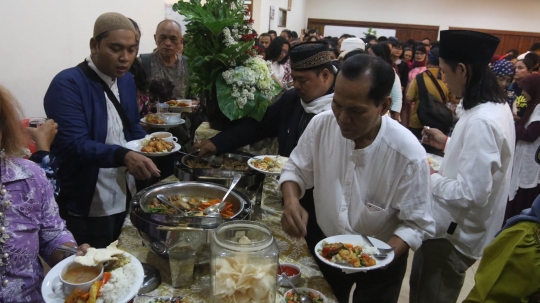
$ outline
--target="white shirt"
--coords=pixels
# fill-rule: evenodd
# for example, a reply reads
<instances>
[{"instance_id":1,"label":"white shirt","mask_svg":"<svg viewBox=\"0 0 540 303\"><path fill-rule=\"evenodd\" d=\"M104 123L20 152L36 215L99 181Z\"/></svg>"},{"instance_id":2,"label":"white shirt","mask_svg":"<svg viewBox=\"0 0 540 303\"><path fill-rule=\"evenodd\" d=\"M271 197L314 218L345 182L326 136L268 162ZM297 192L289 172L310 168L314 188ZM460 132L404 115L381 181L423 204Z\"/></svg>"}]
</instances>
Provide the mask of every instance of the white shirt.
<instances>
[{"instance_id":1,"label":"white shirt","mask_svg":"<svg viewBox=\"0 0 540 303\"><path fill-rule=\"evenodd\" d=\"M369 146L363 149L355 149L355 142L343 137L332 111L327 111L316 116L312 119L284 167L279 182L294 181L300 186L303 195L305 190L314 186L315 207L318 223L326 236L345 234L362 234L375 237L383 241L387 241L396 234L414 250L420 246L425 233L434 233L434 224L431 213L430 202L429 168L425 151L411 132L387 116L383 116L380 130L375 139ZM368 209L369 204L377 206L372 210Z\"/></svg>"},{"instance_id":2,"label":"white shirt","mask_svg":"<svg viewBox=\"0 0 540 303\"><path fill-rule=\"evenodd\" d=\"M509 196L510 204L515 197L519 187L527 189L536 187L540 182L540 166L535 162L536 152L537 149L540 145L540 137L533 142L529 142L518 140L515 149L514 162L513 166ZM540 121L540 106L537 105L534 110L525 126L528 127L531 122Z\"/></svg>"},{"instance_id":3,"label":"white shirt","mask_svg":"<svg viewBox=\"0 0 540 303\"><path fill-rule=\"evenodd\" d=\"M515 131L513 117L507 104L488 103L480 104L469 110L464 110L462 115L453 132L452 140L447 142L444 158L438 173L431 175L433 198L433 215L436 223L436 233L435 238L446 238L453 244L458 251L471 258L479 259L485 246L491 242L502 224L508 195L515 143ZM453 234L446 233L452 221L458 225Z\"/></svg>"},{"instance_id":4,"label":"white shirt","mask_svg":"<svg viewBox=\"0 0 540 303\"><path fill-rule=\"evenodd\" d=\"M126 167L121 167L117 168L100 168L96 185L88 217L95 217L108 216L126 211L126 194L127 192L126 183L128 183L131 193L135 192L135 182L133 177L127 173ZM122 121L116 109L104 91L107 107L107 134L105 144L125 146L126 142L125 136L123 132L123 126ZM86 59L88 64L109 87L120 103L121 100L118 89L117 81L99 71L92 61L90 56Z\"/></svg>"},{"instance_id":5,"label":"white shirt","mask_svg":"<svg viewBox=\"0 0 540 303\"><path fill-rule=\"evenodd\" d=\"M273 63L272 61L271 70L272 74L281 82L283 82L283 79L285 72L283 65L278 62L279 61L274 61Z\"/></svg>"},{"instance_id":6,"label":"white shirt","mask_svg":"<svg viewBox=\"0 0 540 303\"><path fill-rule=\"evenodd\" d=\"M392 102L390 110L396 112L400 113L401 112L403 95L401 87L401 82L399 77L396 72L395 75L395 80L392 88L391 93Z\"/></svg>"},{"instance_id":7,"label":"white shirt","mask_svg":"<svg viewBox=\"0 0 540 303\"><path fill-rule=\"evenodd\" d=\"M519 55L517 58L518 60L522 60L526 58L524 57L529 53L531 52L529 51L528 51L524 53Z\"/></svg>"}]
</instances>

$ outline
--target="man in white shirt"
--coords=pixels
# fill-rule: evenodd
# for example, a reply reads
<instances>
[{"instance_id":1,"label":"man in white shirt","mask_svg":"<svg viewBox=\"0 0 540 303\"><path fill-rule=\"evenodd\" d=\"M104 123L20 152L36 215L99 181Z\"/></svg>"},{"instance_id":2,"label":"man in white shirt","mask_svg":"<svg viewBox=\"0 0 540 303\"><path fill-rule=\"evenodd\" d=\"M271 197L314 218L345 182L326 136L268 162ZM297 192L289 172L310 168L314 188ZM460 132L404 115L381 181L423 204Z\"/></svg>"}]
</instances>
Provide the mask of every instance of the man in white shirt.
<instances>
[{"instance_id":1,"label":"man in white shirt","mask_svg":"<svg viewBox=\"0 0 540 303\"><path fill-rule=\"evenodd\" d=\"M535 53L540 56L540 44L539 42L535 42L537 43L532 44L529 50L529 51L526 52L522 54L517 57L518 60L523 60L528 53Z\"/></svg>"},{"instance_id":2,"label":"man in white shirt","mask_svg":"<svg viewBox=\"0 0 540 303\"><path fill-rule=\"evenodd\" d=\"M395 78L393 68L380 58L367 55L355 55L345 61L336 81L336 87L332 105L332 112L328 111L314 117L303 134L283 169L280 184L284 200L284 211L281 222L283 230L293 237L304 236L311 231L306 228L308 214L298 201L307 189L314 187L315 210L318 224L326 236L345 234L361 234L375 237L395 248L396 259L386 269L348 275L319 261L319 266L340 302L347 302L350 288L356 281L355 302L397 302L406 266L409 247L416 249L421 243L425 233L434 233L430 207L429 169L425 152L415 137L397 122L385 115L391 106L390 92Z\"/></svg>"},{"instance_id":3,"label":"man in white shirt","mask_svg":"<svg viewBox=\"0 0 540 303\"><path fill-rule=\"evenodd\" d=\"M446 152L438 173L432 172L431 179L433 198L433 214L436 224L436 233L434 238L425 240L419 250L415 252L410 281L410 303L456 302L458 298L465 276L466 271L482 254L484 247L492 241L496 233L501 227L508 195L515 142L515 134L513 118L504 94L497 84L497 79L488 65L499 43L499 39L490 35L469 31L450 31L441 31L440 52L440 67L450 91L457 96L462 97L462 113L459 121L455 127L451 140L438 130L424 128L425 142Z\"/></svg>"}]
</instances>

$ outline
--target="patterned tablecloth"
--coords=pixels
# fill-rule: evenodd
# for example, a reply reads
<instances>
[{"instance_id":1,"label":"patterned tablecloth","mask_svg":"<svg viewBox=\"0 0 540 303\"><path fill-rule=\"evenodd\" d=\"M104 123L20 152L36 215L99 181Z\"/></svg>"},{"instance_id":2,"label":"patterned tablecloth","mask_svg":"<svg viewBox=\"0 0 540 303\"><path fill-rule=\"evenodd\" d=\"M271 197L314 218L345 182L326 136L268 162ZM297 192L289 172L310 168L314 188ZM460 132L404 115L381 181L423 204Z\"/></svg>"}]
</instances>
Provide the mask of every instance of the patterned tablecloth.
<instances>
[{"instance_id":1,"label":"patterned tablecloth","mask_svg":"<svg viewBox=\"0 0 540 303\"><path fill-rule=\"evenodd\" d=\"M313 257L310 253L303 239L294 239L282 232L280 220L282 212L282 207L275 177L266 177L264 186L262 203L261 207L255 206L256 210L252 218L270 228L277 242L280 252L280 262L287 263L293 263L300 267L302 274L302 283L298 286L312 288L320 291L328 298L329 302L337 302L329 285L322 275ZM188 288L172 288L171 283L170 272L168 260L153 253L149 248L144 246L136 228L132 226L128 218L125 223L119 241L119 247L137 257L141 262L148 263L158 268L161 274L162 282L158 288L147 294L159 296L181 295L189 303L207 302L211 294L210 287L209 266L196 266L194 274L194 283ZM289 288L278 287L276 302L280 302L283 295ZM137 298L136 303L146 302L146 298ZM162 181L175 181L174 176Z\"/></svg>"}]
</instances>

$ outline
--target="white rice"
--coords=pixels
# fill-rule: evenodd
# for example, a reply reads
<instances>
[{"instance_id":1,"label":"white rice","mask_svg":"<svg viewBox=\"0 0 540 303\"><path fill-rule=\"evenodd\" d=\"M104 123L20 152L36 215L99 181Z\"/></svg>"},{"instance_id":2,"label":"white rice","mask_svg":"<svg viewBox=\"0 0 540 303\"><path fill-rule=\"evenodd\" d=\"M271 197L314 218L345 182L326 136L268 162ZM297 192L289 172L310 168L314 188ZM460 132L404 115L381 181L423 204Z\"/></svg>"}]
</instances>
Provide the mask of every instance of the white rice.
<instances>
[{"instance_id":1,"label":"white rice","mask_svg":"<svg viewBox=\"0 0 540 303\"><path fill-rule=\"evenodd\" d=\"M101 294L99 298L97 299L96 303L123 303L120 299L127 295L134 285L133 284L133 279L136 275L136 270L134 264L131 262L120 268L116 269L111 272L111 278L100 290Z\"/></svg>"}]
</instances>

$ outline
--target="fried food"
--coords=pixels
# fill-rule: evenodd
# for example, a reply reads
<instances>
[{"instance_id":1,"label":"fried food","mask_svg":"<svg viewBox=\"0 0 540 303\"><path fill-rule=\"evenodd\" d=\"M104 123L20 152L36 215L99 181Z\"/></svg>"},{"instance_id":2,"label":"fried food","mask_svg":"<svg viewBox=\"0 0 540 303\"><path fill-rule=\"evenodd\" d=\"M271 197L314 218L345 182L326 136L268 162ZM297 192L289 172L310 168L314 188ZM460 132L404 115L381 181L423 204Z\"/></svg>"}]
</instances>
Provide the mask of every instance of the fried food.
<instances>
[{"instance_id":1,"label":"fried food","mask_svg":"<svg viewBox=\"0 0 540 303\"><path fill-rule=\"evenodd\" d=\"M177 105L179 107L189 107L190 105L186 102L178 102Z\"/></svg>"},{"instance_id":2,"label":"fried food","mask_svg":"<svg viewBox=\"0 0 540 303\"><path fill-rule=\"evenodd\" d=\"M153 137L149 138L151 139L145 139L142 141L143 145L142 149L141 147L141 152L148 153L166 153L171 151L175 147L174 143L165 141L159 138Z\"/></svg>"},{"instance_id":3,"label":"fried food","mask_svg":"<svg viewBox=\"0 0 540 303\"><path fill-rule=\"evenodd\" d=\"M155 114L149 114L145 116L145 119L146 123L153 124L166 124L162 118L159 115Z\"/></svg>"},{"instance_id":4,"label":"fried food","mask_svg":"<svg viewBox=\"0 0 540 303\"><path fill-rule=\"evenodd\" d=\"M323 241L322 249L317 252L326 259L332 262L340 264L345 264L352 267L356 268L363 267L367 267L376 265L376 260L372 257L363 251L362 247L358 245L354 245L345 243L327 243Z\"/></svg>"},{"instance_id":5,"label":"fried food","mask_svg":"<svg viewBox=\"0 0 540 303\"><path fill-rule=\"evenodd\" d=\"M194 216L202 216L204 215L202 211L208 207L220 203L221 199L218 198L210 200L204 197L190 197L177 195L175 196L168 196L167 199L174 205L187 212L189 212ZM157 198L153 198L151 203L146 209L147 212L153 213L174 214L179 213L173 208L168 205L161 203ZM234 212L232 208L232 203L226 202L226 206L221 210L221 216L225 218L229 218L233 216Z\"/></svg>"}]
</instances>

